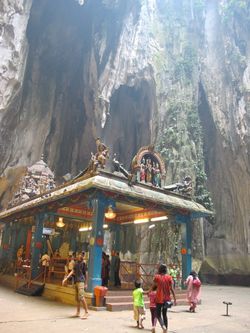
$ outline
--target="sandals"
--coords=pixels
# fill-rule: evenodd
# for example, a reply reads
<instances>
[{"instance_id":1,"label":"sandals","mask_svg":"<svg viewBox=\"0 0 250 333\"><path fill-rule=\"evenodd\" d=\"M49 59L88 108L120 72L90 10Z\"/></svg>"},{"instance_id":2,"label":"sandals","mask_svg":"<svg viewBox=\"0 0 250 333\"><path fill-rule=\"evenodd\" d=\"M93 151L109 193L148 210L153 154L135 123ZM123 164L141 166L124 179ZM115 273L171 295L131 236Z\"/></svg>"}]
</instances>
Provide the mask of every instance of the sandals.
<instances>
[{"instance_id":1,"label":"sandals","mask_svg":"<svg viewBox=\"0 0 250 333\"><path fill-rule=\"evenodd\" d=\"M83 320L87 319L89 314L87 313L86 313L80 318Z\"/></svg>"}]
</instances>

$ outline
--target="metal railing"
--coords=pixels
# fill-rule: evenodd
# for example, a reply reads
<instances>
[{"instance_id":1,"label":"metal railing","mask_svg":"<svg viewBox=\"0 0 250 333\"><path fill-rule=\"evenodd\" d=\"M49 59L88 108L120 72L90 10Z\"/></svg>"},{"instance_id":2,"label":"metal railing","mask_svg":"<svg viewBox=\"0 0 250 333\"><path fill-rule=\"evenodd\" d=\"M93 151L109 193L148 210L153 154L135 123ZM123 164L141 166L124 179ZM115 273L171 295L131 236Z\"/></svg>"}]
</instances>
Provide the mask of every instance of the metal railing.
<instances>
[{"instance_id":1,"label":"metal railing","mask_svg":"<svg viewBox=\"0 0 250 333\"><path fill-rule=\"evenodd\" d=\"M31 264L29 260L24 260L22 264L16 264L16 268L15 279L16 277L15 289L17 290L19 286L20 280L25 281L25 283L27 286L27 288L31 288L32 283L39 281L40 282L44 284L45 284L47 272L48 267L46 265L33 279L32 277L32 273Z\"/></svg>"},{"instance_id":2,"label":"metal railing","mask_svg":"<svg viewBox=\"0 0 250 333\"><path fill-rule=\"evenodd\" d=\"M121 282L129 284L129 287L132 288L134 287L134 282L137 280L141 280L143 288L147 289L151 286L152 286L154 275L158 272L159 264L155 264L139 263L131 261L121 261L120 268L120 274ZM178 273L175 279L174 285L177 289L181 288L181 277L179 273Z\"/></svg>"},{"instance_id":3,"label":"metal railing","mask_svg":"<svg viewBox=\"0 0 250 333\"><path fill-rule=\"evenodd\" d=\"M154 264L147 264L139 263L131 261L121 261L120 268L120 272L121 282L124 283L130 284L131 287L133 287L135 281L140 279L142 282L144 288L147 288L151 286L153 281L153 278L156 273L158 269L158 265Z\"/></svg>"}]
</instances>

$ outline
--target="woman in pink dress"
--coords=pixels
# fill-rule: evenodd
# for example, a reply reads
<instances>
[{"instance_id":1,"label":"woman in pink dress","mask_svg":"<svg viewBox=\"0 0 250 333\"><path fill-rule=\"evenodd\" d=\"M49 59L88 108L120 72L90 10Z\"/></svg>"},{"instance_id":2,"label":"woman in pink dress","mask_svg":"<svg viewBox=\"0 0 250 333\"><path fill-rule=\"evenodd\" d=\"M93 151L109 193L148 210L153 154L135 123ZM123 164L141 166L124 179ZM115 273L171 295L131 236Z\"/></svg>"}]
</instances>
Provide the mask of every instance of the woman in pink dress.
<instances>
[{"instance_id":1,"label":"woman in pink dress","mask_svg":"<svg viewBox=\"0 0 250 333\"><path fill-rule=\"evenodd\" d=\"M188 277L185 282L185 283L187 287L187 299L190 306L189 311L191 312L195 312L195 310L200 299L200 297L201 283L196 272L195 271L191 271Z\"/></svg>"}]
</instances>

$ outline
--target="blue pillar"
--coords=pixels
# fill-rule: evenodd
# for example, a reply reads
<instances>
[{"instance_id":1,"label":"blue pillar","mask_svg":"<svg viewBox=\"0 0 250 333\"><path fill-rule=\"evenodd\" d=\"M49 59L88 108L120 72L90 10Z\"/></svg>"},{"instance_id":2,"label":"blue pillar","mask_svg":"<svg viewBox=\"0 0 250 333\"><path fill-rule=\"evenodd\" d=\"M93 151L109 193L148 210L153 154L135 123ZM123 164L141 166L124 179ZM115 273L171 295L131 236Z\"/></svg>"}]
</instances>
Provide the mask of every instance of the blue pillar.
<instances>
[{"instance_id":1,"label":"blue pillar","mask_svg":"<svg viewBox=\"0 0 250 333\"><path fill-rule=\"evenodd\" d=\"M6 223L4 228L2 242L2 259L3 257L6 261L7 260L10 252L11 233L11 223Z\"/></svg>"},{"instance_id":2,"label":"blue pillar","mask_svg":"<svg viewBox=\"0 0 250 333\"><path fill-rule=\"evenodd\" d=\"M189 217L186 224L186 246L187 250L186 259L186 278L191 271L192 269L192 221L190 217Z\"/></svg>"},{"instance_id":3,"label":"blue pillar","mask_svg":"<svg viewBox=\"0 0 250 333\"><path fill-rule=\"evenodd\" d=\"M41 253L42 249L42 239L43 227L43 223L45 218L45 214L44 213L40 213L35 216L35 222L36 222L34 235L33 235L31 255L31 277L32 279L36 277L39 273L40 268L39 263Z\"/></svg>"},{"instance_id":4,"label":"blue pillar","mask_svg":"<svg viewBox=\"0 0 250 333\"><path fill-rule=\"evenodd\" d=\"M17 223L14 223L12 227L11 234L11 240L10 245L9 258L11 261L14 260L16 260L16 246L17 230Z\"/></svg>"},{"instance_id":5,"label":"blue pillar","mask_svg":"<svg viewBox=\"0 0 250 333\"><path fill-rule=\"evenodd\" d=\"M181 224L182 242L182 250L181 248L182 254L182 281L184 281L187 277L192 269L192 221L190 215L176 215L176 222L177 224Z\"/></svg>"},{"instance_id":6,"label":"blue pillar","mask_svg":"<svg viewBox=\"0 0 250 333\"><path fill-rule=\"evenodd\" d=\"M103 239L104 234L103 229L103 225L106 202L105 198L99 197L94 199L92 203L94 212L92 231L90 241L89 261L88 274L88 291L93 292L95 286L101 285L102 282L101 277L102 255Z\"/></svg>"}]
</instances>

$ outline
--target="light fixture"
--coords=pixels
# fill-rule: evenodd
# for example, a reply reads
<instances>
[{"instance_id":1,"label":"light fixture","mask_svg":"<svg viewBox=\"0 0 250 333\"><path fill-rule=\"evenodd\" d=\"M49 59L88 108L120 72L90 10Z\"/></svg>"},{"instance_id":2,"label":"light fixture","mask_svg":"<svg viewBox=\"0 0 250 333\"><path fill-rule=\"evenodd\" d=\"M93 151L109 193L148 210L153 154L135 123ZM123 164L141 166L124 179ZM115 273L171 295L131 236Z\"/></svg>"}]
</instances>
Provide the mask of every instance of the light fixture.
<instances>
[{"instance_id":1,"label":"light fixture","mask_svg":"<svg viewBox=\"0 0 250 333\"><path fill-rule=\"evenodd\" d=\"M149 219L147 218L143 218L145 219L140 219L134 220L134 224L140 224L149 222Z\"/></svg>"},{"instance_id":2,"label":"light fixture","mask_svg":"<svg viewBox=\"0 0 250 333\"><path fill-rule=\"evenodd\" d=\"M103 229L107 229L108 228L108 224L103 224Z\"/></svg>"},{"instance_id":3,"label":"light fixture","mask_svg":"<svg viewBox=\"0 0 250 333\"><path fill-rule=\"evenodd\" d=\"M116 214L113 209L111 205L109 205L107 211L105 213L105 218L110 219L114 219L116 216Z\"/></svg>"},{"instance_id":4,"label":"light fixture","mask_svg":"<svg viewBox=\"0 0 250 333\"><path fill-rule=\"evenodd\" d=\"M80 232L88 231L90 229L87 227L82 227L80 228L79 229Z\"/></svg>"},{"instance_id":5,"label":"light fixture","mask_svg":"<svg viewBox=\"0 0 250 333\"><path fill-rule=\"evenodd\" d=\"M65 225L64 221L63 223L63 218L61 217L60 216L57 222L56 221L56 226L60 228L64 227Z\"/></svg>"},{"instance_id":6,"label":"light fixture","mask_svg":"<svg viewBox=\"0 0 250 333\"><path fill-rule=\"evenodd\" d=\"M149 226L149 229L153 229L155 226L155 224L153 224Z\"/></svg>"},{"instance_id":7,"label":"light fixture","mask_svg":"<svg viewBox=\"0 0 250 333\"><path fill-rule=\"evenodd\" d=\"M161 217L157 217L151 218L151 222L161 221L169 219L168 218L168 216L159 216Z\"/></svg>"},{"instance_id":8,"label":"light fixture","mask_svg":"<svg viewBox=\"0 0 250 333\"><path fill-rule=\"evenodd\" d=\"M129 221L122 223L122 225L125 225L134 224L134 221Z\"/></svg>"},{"instance_id":9,"label":"light fixture","mask_svg":"<svg viewBox=\"0 0 250 333\"><path fill-rule=\"evenodd\" d=\"M79 232L89 231L93 230L92 229L91 225L90 227L86 226L87 227L81 227L79 228Z\"/></svg>"}]
</instances>

